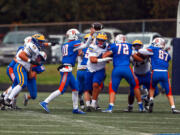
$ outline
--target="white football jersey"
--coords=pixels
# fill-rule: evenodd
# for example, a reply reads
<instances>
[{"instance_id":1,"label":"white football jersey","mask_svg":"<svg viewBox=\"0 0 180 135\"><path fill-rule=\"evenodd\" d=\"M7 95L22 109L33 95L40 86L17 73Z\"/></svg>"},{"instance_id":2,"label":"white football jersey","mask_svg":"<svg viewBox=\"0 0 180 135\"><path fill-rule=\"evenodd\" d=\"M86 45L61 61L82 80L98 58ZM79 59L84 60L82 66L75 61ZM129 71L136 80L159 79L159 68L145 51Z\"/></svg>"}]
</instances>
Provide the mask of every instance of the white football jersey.
<instances>
[{"instance_id":1,"label":"white football jersey","mask_svg":"<svg viewBox=\"0 0 180 135\"><path fill-rule=\"evenodd\" d=\"M102 54L106 52L107 51L107 47L103 49L103 48L98 47L97 45L91 44L88 49L89 55L87 65L87 69L91 72L95 72L104 68L105 68L106 62L95 63L91 63L90 58L92 56L98 57L101 58Z\"/></svg>"},{"instance_id":2,"label":"white football jersey","mask_svg":"<svg viewBox=\"0 0 180 135\"><path fill-rule=\"evenodd\" d=\"M134 67L133 65L134 73L138 75L143 75L147 73L148 71L149 73L151 69L151 65L149 59L150 58L145 58L142 62L138 62L133 60L133 63Z\"/></svg>"},{"instance_id":3,"label":"white football jersey","mask_svg":"<svg viewBox=\"0 0 180 135\"><path fill-rule=\"evenodd\" d=\"M25 51L28 57L32 60L36 60L36 59L40 52L36 45L35 45L31 42L30 42L26 44L24 48L24 50L20 50L17 54L16 56L17 60L17 62L23 66L28 72L30 69L31 64L27 62L22 60L19 56L19 54L23 51Z\"/></svg>"},{"instance_id":4,"label":"white football jersey","mask_svg":"<svg viewBox=\"0 0 180 135\"><path fill-rule=\"evenodd\" d=\"M87 65L81 65L82 60L82 56L78 56L77 59L78 61L77 70L84 69L86 69Z\"/></svg>"}]
</instances>

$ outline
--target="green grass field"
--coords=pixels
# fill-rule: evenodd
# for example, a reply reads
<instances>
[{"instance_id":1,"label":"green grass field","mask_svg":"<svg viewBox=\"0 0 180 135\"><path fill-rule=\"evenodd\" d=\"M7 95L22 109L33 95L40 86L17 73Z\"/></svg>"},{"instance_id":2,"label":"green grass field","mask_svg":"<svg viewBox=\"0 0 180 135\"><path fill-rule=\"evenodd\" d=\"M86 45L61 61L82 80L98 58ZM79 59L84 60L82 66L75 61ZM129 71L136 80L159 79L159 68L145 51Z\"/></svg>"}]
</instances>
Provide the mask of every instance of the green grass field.
<instances>
[{"instance_id":1,"label":"green grass field","mask_svg":"<svg viewBox=\"0 0 180 135\"><path fill-rule=\"evenodd\" d=\"M134 104L134 112L130 113L124 113L122 110L127 107L127 95L117 95L115 107L113 113L90 112L84 115L72 114L72 108L71 93L66 93L63 95L58 97L49 104L50 114L45 113L45 112L38 103L46 98L50 93L39 93L37 99L29 102L28 106L24 107L22 103L24 93L20 93L17 105L23 109L14 111L9 110L5 111L0 111L0 135L42 135L81 135L148 135L160 133L180 133L180 115L176 114L172 114L165 95L159 95L155 100L154 112L150 114L151 113L138 113L137 108L137 103ZM99 103L104 110L108 104L108 94L101 94ZM175 96L176 107L180 109L180 100L179 96Z\"/></svg>"},{"instance_id":2,"label":"green grass field","mask_svg":"<svg viewBox=\"0 0 180 135\"><path fill-rule=\"evenodd\" d=\"M48 65L45 65L46 71L41 74L37 76L37 83L40 84L48 84L52 85L55 84L59 84L60 78L60 74L57 70L58 65L56 64L52 64ZM11 82L6 74L6 70L7 66L1 66L0 69L0 83L11 83ZM108 63L110 64L107 64L106 69L106 74L107 76L105 81L105 85L108 86L110 80L111 74L113 68L112 63ZM128 86L127 82L124 80L122 80L121 85L122 86ZM78 68L74 67L73 69L73 73L75 77L76 75L76 69Z\"/></svg>"},{"instance_id":3,"label":"green grass field","mask_svg":"<svg viewBox=\"0 0 180 135\"><path fill-rule=\"evenodd\" d=\"M56 63L56 65L52 64L54 65L45 65L46 71L41 74L37 76L37 83L40 84L54 84L58 85L60 80L60 73L56 70L58 66ZM11 82L6 74L6 70L7 66L1 66L0 69L0 83L11 83ZM111 76L112 70L113 68L112 63L108 63L106 66L106 73L107 77L106 75L105 85L108 86ZM122 80L120 85L123 86L128 86L128 84L124 79ZM172 65L170 61L169 72L171 77L171 75ZM73 70L74 68L73 73L75 77L76 75L76 69L78 68L74 67Z\"/></svg>"}]
</instances>

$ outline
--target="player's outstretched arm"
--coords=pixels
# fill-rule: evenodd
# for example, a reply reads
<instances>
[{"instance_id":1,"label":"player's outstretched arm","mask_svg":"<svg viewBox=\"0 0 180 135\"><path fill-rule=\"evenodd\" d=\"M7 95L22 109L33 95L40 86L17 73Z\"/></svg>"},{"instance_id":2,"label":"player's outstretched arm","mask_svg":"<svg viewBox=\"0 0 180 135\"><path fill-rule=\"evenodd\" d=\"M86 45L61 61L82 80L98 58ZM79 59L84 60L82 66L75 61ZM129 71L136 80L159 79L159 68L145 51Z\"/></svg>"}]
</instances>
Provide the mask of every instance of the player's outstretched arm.
<instances>
[{"instance_id":1,"label":"player's outstretched arm","mask_svg":"<svg viewBox=\"0 0 180 135\"><path fill-rule=\"evenodd\" d=\"M111 57L113 53L111 52L113 51L108 51L104 53L102 57L103 58L107 57Z\"/></svg>"},{"instance_id":2,"label":"player's outstretched arm","mask_svg":"<svg viewBox=\"0 0 180 135\"><path fill-rule=\"evenodd\" d=\"M90 37L89 35L88 39L85 44L83 43L81 43L81 45L77 47L73 50L74 52L78 50L83 49L89 46L92 40L92 35L94 34L95 30L94 28L89 29L91 30Z\"/></svg>"},{"instance_id":3,"label":"player's outstretched arm","mask_svg":"<svg viewBox=\"0 0 180 135\"><path fill-rule=\"evenodd\" d=\"M141 57L142 55L135 54L131 56L133 57L133 59L139 62L141 62L145 59Z\"/></svg>"},{"instance_id":4,"label":"player's outstretched arm","mask_svg":"<svg viewBox=\"0 0 180 135\"><path fill-rule=\"evenodd\" d=\"M153 55L153 51L151 49L141 48L143 49L139 49L138 51L140 54L147 55Z\"/></svg>"}]
</instances>

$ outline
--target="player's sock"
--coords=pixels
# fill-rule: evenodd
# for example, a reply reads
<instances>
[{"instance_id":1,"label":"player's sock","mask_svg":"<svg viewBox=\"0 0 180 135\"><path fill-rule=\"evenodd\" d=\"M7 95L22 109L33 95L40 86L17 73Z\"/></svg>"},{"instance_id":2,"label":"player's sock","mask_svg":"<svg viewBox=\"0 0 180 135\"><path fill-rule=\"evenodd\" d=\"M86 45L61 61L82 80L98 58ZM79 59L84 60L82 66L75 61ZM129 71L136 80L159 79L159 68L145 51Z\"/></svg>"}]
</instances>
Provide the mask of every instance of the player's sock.
<instances>
[{"instance_id":1,"label":"player's sock","mask_svg":"<svg viewBox=\"0 0 180 135\"><path fill-rule=\"evenodd\" d=\"M175 105L173 105L172 104L171 109L175 109Z\"/></svg>"},{"instance_id":2,"label":"player's sock","mask_svg":"<svg viewBox=\"0 0 180 135\"><path fill-rule=\"evenodd\" d=\"M96 108L96 100L92 99L91 107L92 106L94 108Z\"/></svg>"},{"instance_id":3,"label":"player's sock","mask_svg":"<svg viewBox=\"0 0 180 135\"><path fill-rule=\"evenodd\" d=\"M5 94L4 100L6 100L12 91L12 86L11 86L4 92ZM6 91L7 91L7 92L6 93Z\"/></svg>"},{"instance_id":4,"label":"player's sock","mask_svg":"<svg viewBox=\"0 0 180 135\"><path fill-rule=\"evenodd\" d=\"M90 106L90 101L86 101L86 105L87 107Z\"/></svg>"},{"instance_id":5,"label":"player's sock","mask_svg":"<svg viewBox=\"0 0 180 135\"><path fill-rule=\"evenodd\" d=\"M78 91L72 91L72 97L73 105L73 109L78 109Z\"/></svg>"},{"instance_id":6,"label":"player's sock","mask_svg":"<svg viewBox=\"0 0 180 135\"><path fill-rule=\"evenodd\" d=\"M61 94L62 93L58 90L55 91L48 96L44 101L44 102L48 103L55 98Z\"/></svg>"},{"instance_id":7,"label":"player's sock","mask_svg":"<svg viewBox=\"0 0 180 135\"><path fill-rule=\"evenodd\" d=\"M144 110L143 105L143 103L142 102L138 102L139 107L139 111L143 111Z\"/></svg>"},{"instance_id":8,"label":"player's sock","mask_svg":"<svg viewBox=\"0 0 180 135\"><path fill-rule=\"evenodd\" d=\"M9 96L8 98L11 100L22 90L22 87L19 85L15 86L12 90L12 91Z\"/></svg>"},{"instance_id":9,"label":"player's sock","mask_svg":"<svg viewBox=\"0 0 180 135\"><path fill-rule=\"evenodd\" d=\"M133 104L128 104L128 106L133 108Z\"/></svg>"},{"instance_id":10,"label":"player's sock","mask_svg":"<svg viewBox=\"0 0 180 135\"><path fill-rule=\"evenodd\" d=\"M150 101L154 99L153 97L150 97Z\"/></svg>"}]
</instances>

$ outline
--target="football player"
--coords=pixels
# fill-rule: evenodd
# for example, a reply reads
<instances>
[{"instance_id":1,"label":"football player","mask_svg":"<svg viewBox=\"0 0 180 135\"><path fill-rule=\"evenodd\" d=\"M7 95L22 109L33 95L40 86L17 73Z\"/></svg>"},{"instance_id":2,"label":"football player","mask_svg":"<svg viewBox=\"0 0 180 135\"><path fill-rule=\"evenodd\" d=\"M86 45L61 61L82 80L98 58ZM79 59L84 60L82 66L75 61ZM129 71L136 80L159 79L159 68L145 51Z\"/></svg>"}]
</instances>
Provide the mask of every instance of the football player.
<instances>
[{"instance_id":1,"label":"football player","mask_svg":"<svg viewBox=\"0 0 180 135\"><path fill-rule=\"evenodd\" d=\"M87 50L89 49L87 48L83 48L85 49L79 50L79 56L77 57L78 61L77 70L77 79L76 77L77 81L79 90L79 95L80 105L81 109L84 109L84 104L83 95L85 87L85 79L87 68L88 54ZM90 33L89 33L85 35L84 37L84 41L85 43L88 39L90 35Z\"/></svg>"},{"instance_id":2,"label":"football player","mask_svg":"<svg viewBox=\"0 0 180 135\"><path fill-rule=\"evenodd\" d=\"M143 55L143 61L141 62L137 61L132 58L133 68L134 73L138 79L139 83L139 87L140 85L143 90L144 90L144 87L146 91L147 89L148 91L143 92L146 93L143 97L142 95L142 100L144 100L145 104L145 108L147 111L148 107L148 93L150 87L151 71L151 66L150 62L149 57L144 57ZM134 94L132 93L128 95L128 108L123 111L127 112L132 112L133 110ZM136 40L132 42L132 45L133 43L134 53L137 53L139 49L143 48L143 44L141 40ZM158 88L156 88L156 91L154 96L158 95Z\"/></svg>"},{"instance_id":3,"label":"football player","mask_svg":"<svg viewBox=\"0 0 180 135\"><path fill-rule=\"evenodd\" d=\"M35 34L34 36L33 34L31 41L27 43L26 44L24 48L24 49L19 51L16 56L17 62L15 65L13 70L15 75L15 80L13 84L13 88L12 91L6 100L4 101L5 105L11 106L12 104L11 102L16 95L24 88L27 86L28 74L29 70L30 72L31 65L39 65L39 64L36 60L38 56L40 53L40 48L44 46L43 43L45 42L45 38L44 35L40 34Z\"/></svg>"},{"instance_id":4,"label":"football player","mask_svg":"<svg viewBox=\"0 0 180 135\"><path fill-rule=\"evenodd\" d=\"M92 39L92 36L95 30L92 27L91 30L91 35L88 39L88 40L85 44L80 42L79 37L80 32L76 29L69 29L66 33L66 37L67 35L68 42L62 45L62 55L63 53L62 63L63 65L58 67L58 71L60 72L61 77L60 84L59 88L49 95L44 101L40 102L40 104L46 112L49 112L48 105L49 102L58 96L64 93L65 92L68 85L72 88L72 93L73 109L72 113L79 114L84 114L84 112L78 109L78 86L76 81L72 73L72 68L75 64L77 55L78 55L78 50L88 47L89 43Z\"/></svg>"},{"instance_id":5,"label":"football player","mask_svg":"<svg viewBox=\"0 0 180 135\"><path fill-rule=\"evenodd\" d=\"M45 67L43 65L47 58L47 56L45 52L44 51L40 51L40 54L37 59L37 62L41 64L39 65L33 65L31 68L30 72L28 74L28 79L27 86L29 93L28 95L27 92L24 96L24 106L27 106L29 100L31 99L35 100L37 96L37 91L36 78L37 74L39 74L45 71Z\"/></svg>"},{"instance_id":6,"label":"football player","mask_svg":"<svg viewBox=\"0 0 180 135\"><path fill-rule=\"evenodd\" d=\"M144 55L149 55L151 59L152 71L151 80L150 91L149 95L150 97L149 106L149 110L150 114L153 110L154 102L153 103L154 97L153 99L155 87L157 86L157 84L161 82L162 85L165 90L166 94L167 97L172 110L172 113L180 113L180 111L175 109L174 99L173 98L171 86L169 78L168 67L169 67L169 63L168 63L171 58L168 52L164 50L165 46L165 40L162 38L155 38L151 46L147 48L140 49L139 52L140 53Z\"/></svg>"},{"instance_id":7,"label":"football player","mask_svg":"<svg viewBox=\"0 0 180 135\"><path fill-rule=\"evenodd\" d=\"M113 66L114 68L112 72L111 80L109 88L109 107L105 110L102 112L112 112L113 110L115 99L115 95L117 91L119 84L122 78L125 78L130 85L130 94L133 93L135 93L139 107L139 111L141 112L144 110L141 98L141 96L139 88L139 84L138 80L134 74L130 66L130 56L131 56L137 60L142 61L142 58L141 58L134 54L133 56L132 53L132 44L130 44L126 42L126 38L124 35L120 34L118 35L117 35L115 39L115 43L111 44L109 50L103 56L103 58L113 55Z\"/></svg>"},{"instance_id":8,"label":"football player","mask_svg":"<svg viewBox=\"0 0 180 135\"><path fill-rule=\"evenodd\" d=\"M96 37L95 39L95 43L92 43L89 47L87 51L86 55L88 55L87 69L86 77L85 82L86 80L85 86L86 86L84 94L86 102L87 110L88 111L90 111L90 109L96 110L97 106L97 102L98 96L102 88L100 87L102 82L104 81L105 75L105 66L107 61L112 60L112 58L102 58L102 54L106 52L107 50L108 45L107 41L107 37L106 33L102 32L98 32ZM89 91L92 91L92 101L90 105L90 102L91 98L90 97Z\"/></svg>"}]
</instances>

